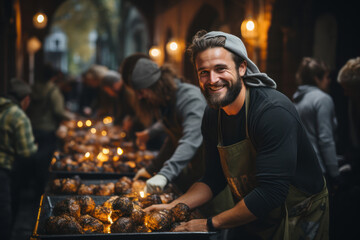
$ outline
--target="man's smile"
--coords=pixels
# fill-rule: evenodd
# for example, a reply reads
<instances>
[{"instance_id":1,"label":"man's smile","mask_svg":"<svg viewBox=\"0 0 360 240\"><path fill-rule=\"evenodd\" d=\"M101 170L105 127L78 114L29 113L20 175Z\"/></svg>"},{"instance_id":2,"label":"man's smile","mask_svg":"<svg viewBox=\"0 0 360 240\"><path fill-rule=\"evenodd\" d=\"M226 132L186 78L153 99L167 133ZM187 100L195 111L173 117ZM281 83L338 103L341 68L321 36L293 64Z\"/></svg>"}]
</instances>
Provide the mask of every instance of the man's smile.
<instances>
[{"instance_id":1,"label":"man's smile","mask_svg":"<svg viewBox=\"0 0 360 240\"><path fill-rule=\"evenodd\" d=\"M228 84L219 82L220 83L212 84L208 84L205 86L207 90L208 89L211 92L218 92L227 87Z\"/></svg>"}]
</instances>

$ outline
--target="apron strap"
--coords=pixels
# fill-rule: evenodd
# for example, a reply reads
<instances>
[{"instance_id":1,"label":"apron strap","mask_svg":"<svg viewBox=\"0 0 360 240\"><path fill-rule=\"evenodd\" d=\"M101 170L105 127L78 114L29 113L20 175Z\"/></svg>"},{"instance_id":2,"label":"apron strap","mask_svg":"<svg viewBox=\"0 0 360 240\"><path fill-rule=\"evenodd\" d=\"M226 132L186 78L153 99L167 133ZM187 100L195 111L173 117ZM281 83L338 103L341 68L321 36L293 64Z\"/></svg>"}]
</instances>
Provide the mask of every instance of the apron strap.
<instances>
[{"instance_id":1,"label":"apron strap","mask_svg":"<svg viewBox=\"0 0 360 240\"><path fill-rule=\"evenodd\" d=\"M249 138L248 127L248 112L250 100L250 93L249 86L246 90L245 103L245 113L246 129L246 137Z\"/></svg>"},{"instance_id":2,"label":"apron strap","mask_svg":"<svg viewBox=\"0 0 360 240\"><path fill-rule=\"evenodd\" d=\"M289 240L289 225L288 214L287 205L285 202L285 215L286 213L285 220L285 224L284 235L283 240Z\"/></svg>"}]
</instances>

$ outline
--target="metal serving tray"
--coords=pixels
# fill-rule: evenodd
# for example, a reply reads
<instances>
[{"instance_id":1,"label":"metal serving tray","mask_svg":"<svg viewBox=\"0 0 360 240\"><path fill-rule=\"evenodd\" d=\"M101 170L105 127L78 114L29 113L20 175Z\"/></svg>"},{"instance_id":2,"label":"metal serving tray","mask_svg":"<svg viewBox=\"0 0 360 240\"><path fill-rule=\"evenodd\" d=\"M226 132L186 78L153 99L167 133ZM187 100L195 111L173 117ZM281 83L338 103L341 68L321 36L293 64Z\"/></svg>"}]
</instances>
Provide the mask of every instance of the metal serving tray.
<instances>
[{"instance_id":1,"label":"metal serving tray","mask_svg":"<svg viewBox=\"0 0 360 240\"><path fill-rule=\"evenodd\" d=\"M46 234L44 226L46 221L52 214L52 210L56 203L70 196L54 196L42 195L39 208L36 222L33 233L30 239L52 239L50 240L59 239L63 239L67 240L74 239L125 239L133 240L138 239L151 239L162 240L169 239L173 240L182 239L182 240L193 239L199 240L212 239L212 236L216 235L216 232L162 232L140 233L115 233L93 234L74 234L54 235L50 235ZM91 196L97 205L101 204L110 198L108 196ZM194 213L197 219L199 217L198 213Z\"/></svg>"},{"instance_id":2,"label":"metal serving tray","mask_svg":"<svg viewBox=\"0 0 360 240\"><path fill-rule=\"evenodd\" d=\"M81 179L111 179L120 178L124 176L133 177L135 176L135 173L130 172L126 173L116 173L96 172L78 172L66 171L62 171L50 170L50 175L51 173L52 177L59 178L70 178L76 176L74 175L78 175Z\"/></svg>"}]
</instances>

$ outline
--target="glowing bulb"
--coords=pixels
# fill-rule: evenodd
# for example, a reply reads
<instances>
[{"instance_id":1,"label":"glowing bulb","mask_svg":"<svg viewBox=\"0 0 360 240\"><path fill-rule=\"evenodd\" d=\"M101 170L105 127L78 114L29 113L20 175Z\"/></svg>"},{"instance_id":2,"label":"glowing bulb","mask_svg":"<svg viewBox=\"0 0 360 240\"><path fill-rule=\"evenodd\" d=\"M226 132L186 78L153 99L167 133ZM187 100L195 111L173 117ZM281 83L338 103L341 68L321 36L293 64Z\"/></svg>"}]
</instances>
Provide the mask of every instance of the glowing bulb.
<instances>
[{"instance_id":1,"label":"glowing bulb","mask_svg":"<svg viewBox=\"0 0 360 240\"><path fill-rule=\"evenodd\" d=\"M109 154L110 150L107 148L103 148L102 151L104 154Z\"/></svg>"},{"instance_id":2,"label":"glowing bulb","mask_svg":"<svg viewBox=\"0 0 360 240\"><path fill-rule=\"evenodd\" d=\"M47 23L47 16L43 13L40 12L36 13L33 17L33 23L35 27L41 29L45 27L46 27Z\"/></svg>"},{"instance_id":3,"label":"glowing bulb","mask_svg":"<svg viewBox=\"0 0 360 240\"><path fill-rule=\"evenodd\" d=\"M89 127L93 124L92 123L91 120L86 120L85 125Z\"/></svg>"},{"instance_id":4,"label":"glowing bulb","mask_svg":"<svg viewBox=\"0 0 360 240\"><path fill-rule=\"evenodd\" d=\"M171 42L169 46L169 47L172 51L176 51L178 48L178 44L175 42Z\"/></svg>"},{"instance_id":5,"label":"glowing bulb","mask_svg":"<svg viewBox=\"0 0 360 240\"><path fill-rule=\"evenodd\" d=\"M93 135L94 134L96 133L96 129L95 128L91 128L90 131Z\"/></svg>"},{"instance_id":6,"label":"glowing bulb","mask_svg":"<svg viewBox=\"0 0 360 240\"><path fill-rule=\"evenodd\" d=\"M45 19L44 15L43 14L39 14L37 17L37 21L40 23L42 23Z\"/></svg>"},{"instance_id":7,"label":"glowing bulb","mask_svg":"<svg viewBox=\"0 0 360 240\"><path fill-rule=\"evenodd\" d=\"M86 152L85 155L86 158L89 158L90 156L90 152Z\"/></svg>"},{"instance_id":8,"label":"glowing bulb","mask_svg":"<svg viewBox=\"0 0 360 240\"><path fill-rule=\"evenodd\" d=\"M159 48L156 47L152 47L149 52L150 56L155 57L155 58L160 56L161 52Z\"/></svg>"},{"instance_id":9,"label":"glowing bulb","mask_svg":"<svg viewBox=\"0 0 360 240\"><path fill-rule=\"evenodd\" d=\"M108 124L112 123L113 119L112 121L112 117L108 116L104 118L103 121L104 124Z\"/></svg>"},{"instance_id":10,"label":"glowing bulb","mask_svg":"<svg viewBox=\"0 0 360 240\"><path fill-rule=\"evenodd\" d=\"M117 153L118 155L122 155L123 153L123 149L119 147L117 149Z\"/></svg>"},{"instance_id":11,"label":"glowing bulb","mask_svg":"<svg viewBox=\"0 0 360 240\"><path fill-rule=\"evenodd\" d=\"M254 21L250 20L246 23L246 29L249 31L253 31L255 29L255 25Z\"/></svg>"},{"instance_id":12,"label":"glowing bulb","mask_svg":"<svg viewBox=\"0 0 360 240\"><path fill-rule=\"evenodd\" d=\"M101 132L102 136L106 136L107 134L108 133L104 130Z\"/></svg>"},{"instance_id":13,"label":"glowing bulb","mask_svg":"<svg viewBox=\"0 0 360 240\"><path fill-rule=\"evenodd\" d=\"M139 191L141 192L139 193L141 198L144 198L145 194L143 191Z\"/></svg>"},{"instance_id":14,"label":"glowing bulb","mask_svg":"<svg viewBox=\"0 0 360 240\"><path fill-rule=\"evenodd\" d=\"M82 121L78 121L77 124L77 125L79 128L83 127L83 122Z\"/></svg>"}]
</instances>

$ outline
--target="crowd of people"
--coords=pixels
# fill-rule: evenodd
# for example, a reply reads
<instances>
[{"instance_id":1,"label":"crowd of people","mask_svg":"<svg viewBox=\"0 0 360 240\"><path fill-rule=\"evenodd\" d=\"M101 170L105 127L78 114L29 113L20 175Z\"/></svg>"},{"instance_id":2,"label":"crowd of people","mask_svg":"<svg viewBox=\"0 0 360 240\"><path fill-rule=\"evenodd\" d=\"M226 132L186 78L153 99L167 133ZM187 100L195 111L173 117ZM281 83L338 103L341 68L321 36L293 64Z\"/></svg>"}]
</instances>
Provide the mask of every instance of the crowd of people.
<instances>
[{"instance_id":1,"label":"crowd of people","mask_svg":"<svg viewBox=\"0 0 360 240\"><path fill-rule=\"evenodd\" d=\"M322 60L309 57L303 58L294 76L299 86L291 99L277 90L276 81L261 71L248 56L245 46L240 38L230 34L216 31L208 32L202 30L195 35L188 49L198 78L198 85L187 83L167 64L160 66L146 54L136 53L125 58L117 71L100 65L93 65L82 74L80 85L63 85L59 83L61 76L51 65L44 65L42 75L32 87L20 79L11 79L8 94L0 97L0 178L2 182L0 189L0 230L5 239L10 239L12 226L19 207L19 190L31 171L37 198L43 193L49 176L48 167L58 143L56 134L61 122L82 117L99 118L113 115L115 124L120 126L139 148L155 149L159 152L150 165L139 170L133 179L147 178L145 192L152 193L162 191L168 183L175 183L184 194L171 203L150 206L144 210L170 209L182 201L192 209L200 209L205 219L193 219L176 227L174 231L217 231L219 238L228 239L297 239L334 239L354 233L356 221L345 219L357 208L355 200L359 200L360 116L360 57L349 60L339 71L337 79L349 99L347 114L348 124L346 144L347 148L341 159L337 150L338 135L338 124L334 102L329 92L330 70ZM65 103L75 100L76 104L70 108Z\"/></svg>"}]
</instances>

